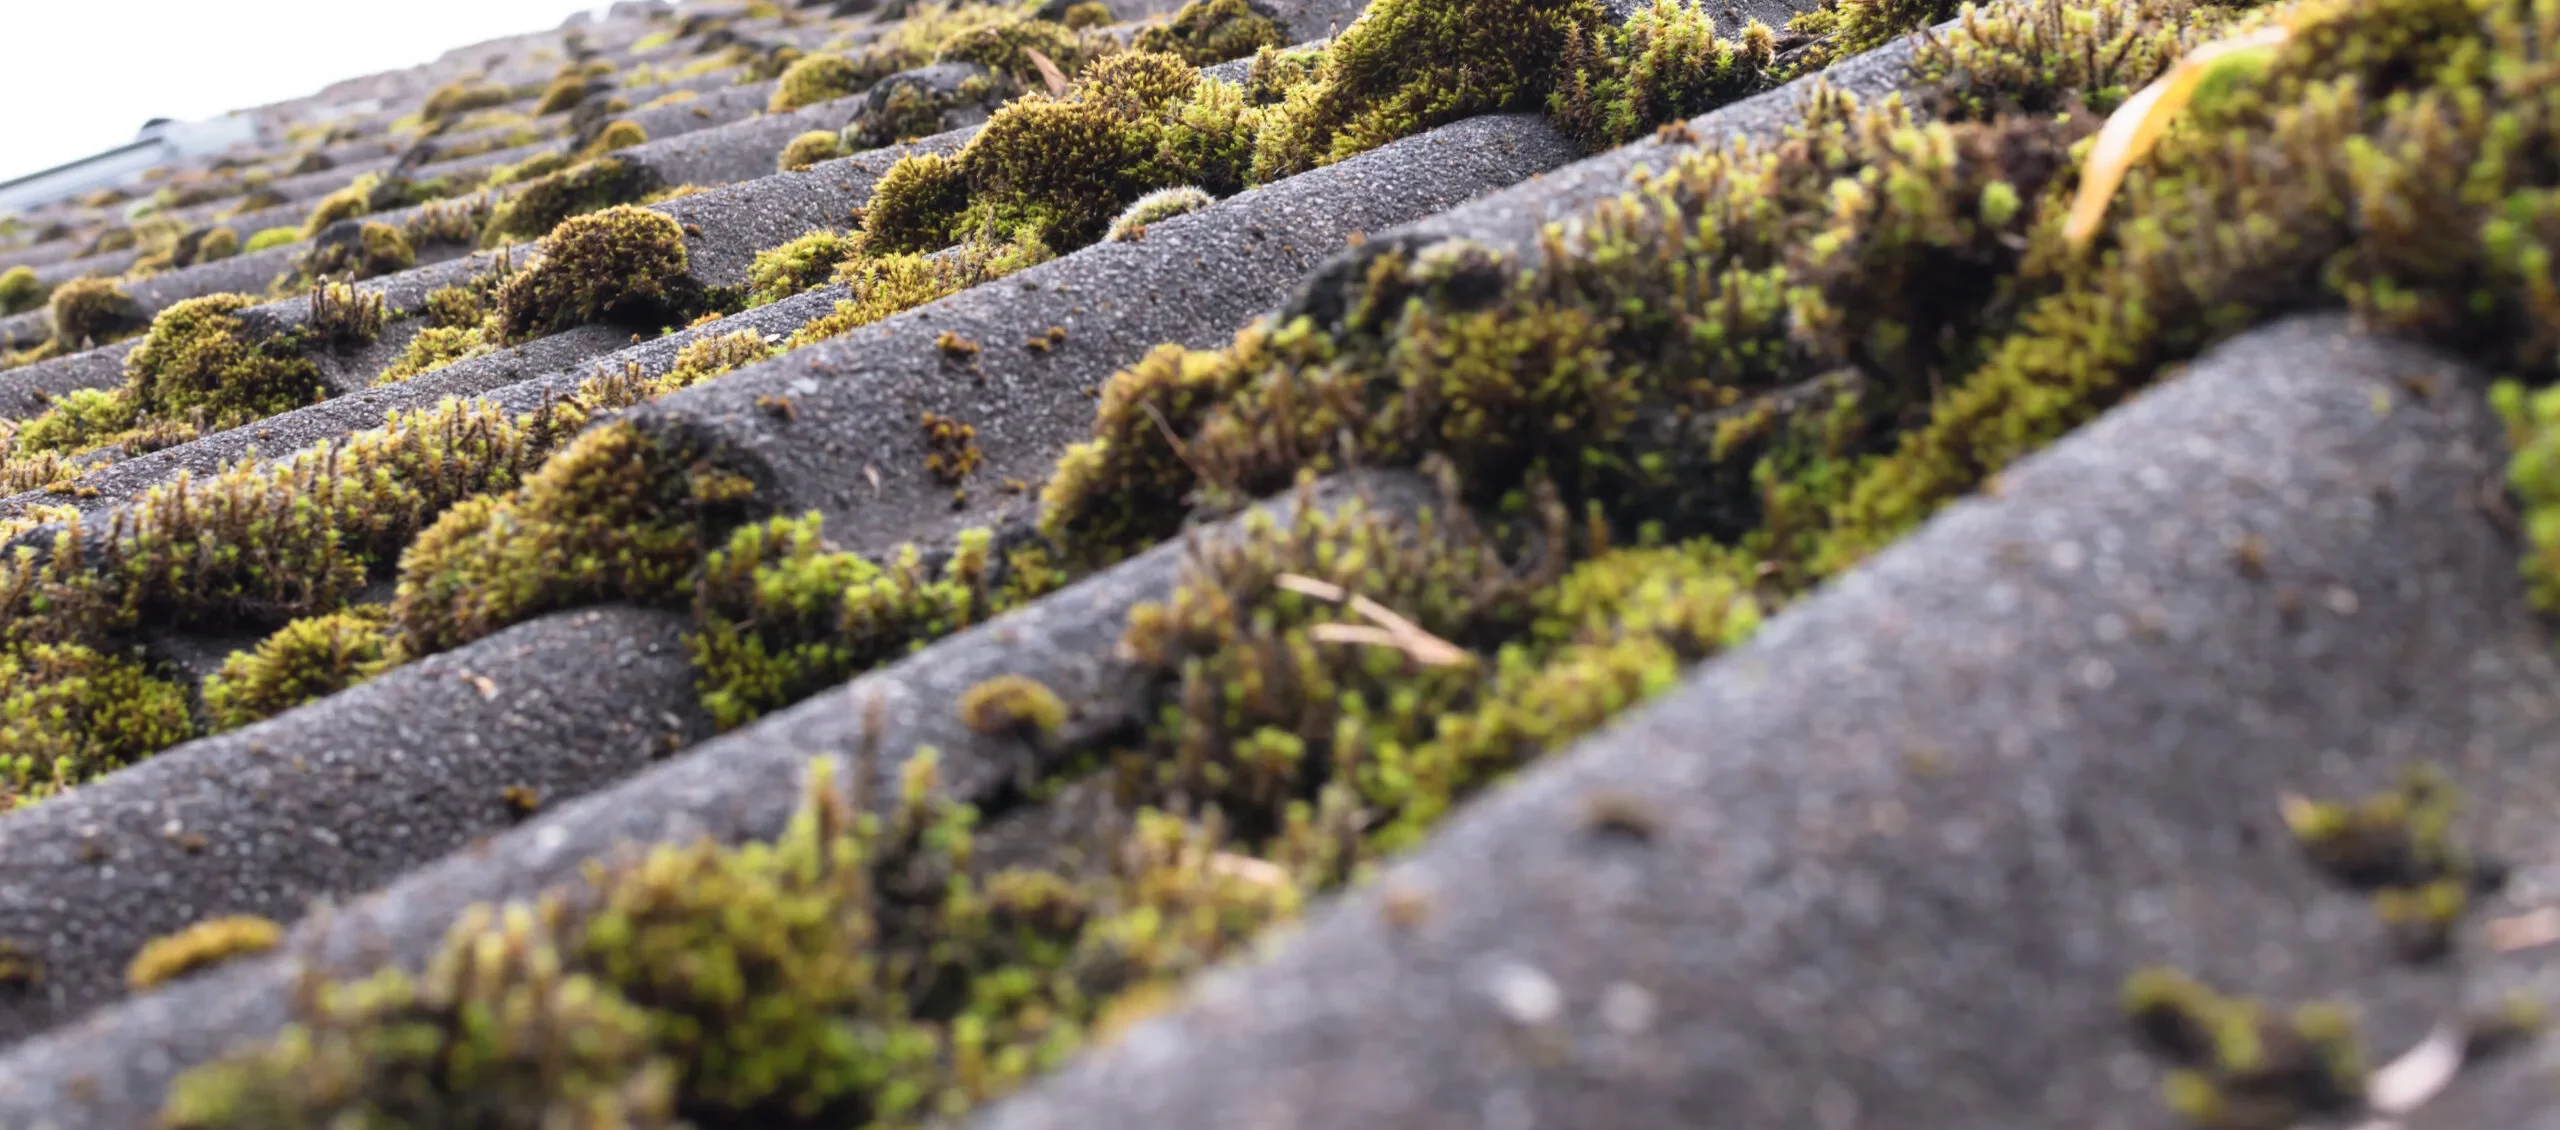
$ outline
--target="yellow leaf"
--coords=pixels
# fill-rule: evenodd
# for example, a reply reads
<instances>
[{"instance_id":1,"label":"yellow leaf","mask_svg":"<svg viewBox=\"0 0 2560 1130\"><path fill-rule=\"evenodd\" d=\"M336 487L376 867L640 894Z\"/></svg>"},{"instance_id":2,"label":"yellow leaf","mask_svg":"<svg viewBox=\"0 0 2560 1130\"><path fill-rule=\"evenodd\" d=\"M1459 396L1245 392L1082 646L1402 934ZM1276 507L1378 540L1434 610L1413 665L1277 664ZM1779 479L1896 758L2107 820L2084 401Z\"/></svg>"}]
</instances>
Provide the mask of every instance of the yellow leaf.
<instances>
[{"instance_id":1,"label":"yellow leaf","mask_svg":"<svg viewBox=\"0 0 2560 1130\"><path fill-rule=\"evenodd\" d=\"M2094 238L2114 195L2132 166L2146 155L2175 116L2187 105L2216 63L2245 52L2268 54L2288 38L2290 30L2281 25L2271 25L2231 38L2201 45L2184 56L2169 72L2131 97L2109 117L2085 159L2078 191L2064 227L2066 238L2077 247Z\"/></svg>"}]
</instances>

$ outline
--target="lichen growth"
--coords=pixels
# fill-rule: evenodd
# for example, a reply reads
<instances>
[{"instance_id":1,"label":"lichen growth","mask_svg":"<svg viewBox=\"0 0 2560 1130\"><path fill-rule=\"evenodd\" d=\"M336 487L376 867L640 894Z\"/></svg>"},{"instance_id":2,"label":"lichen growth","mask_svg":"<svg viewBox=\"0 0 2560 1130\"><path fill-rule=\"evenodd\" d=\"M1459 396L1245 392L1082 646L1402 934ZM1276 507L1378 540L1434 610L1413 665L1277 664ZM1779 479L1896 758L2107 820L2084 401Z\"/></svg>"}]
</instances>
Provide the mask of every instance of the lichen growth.
<instances>
[{"instance_id":1,"label":"lichen growth","mask_svg":"<svg viewBox=\"0 0 2560 1130\"><path fill-rule=\"evenodd\" d=\"M126 976L127 986L137 993L226 961L271 950L281 939L284 931L276 922L262 917L238 915L207 919L174 934L153 939L138 952L129 965Z\"/></svg>"},{"instance_id":2,"label":"lichen growth","mask_svg":"<svg viewBox=\"0 0 2560 1130\"><path fill-rule=\"evenodd\" d=\"M202 696L212 729L217 732L245 726L366 681L391 664L387 611L378 605L358 605L347 610L294 620L250 650L233 653L203 685Z\"/></svg>"}]
</instances>

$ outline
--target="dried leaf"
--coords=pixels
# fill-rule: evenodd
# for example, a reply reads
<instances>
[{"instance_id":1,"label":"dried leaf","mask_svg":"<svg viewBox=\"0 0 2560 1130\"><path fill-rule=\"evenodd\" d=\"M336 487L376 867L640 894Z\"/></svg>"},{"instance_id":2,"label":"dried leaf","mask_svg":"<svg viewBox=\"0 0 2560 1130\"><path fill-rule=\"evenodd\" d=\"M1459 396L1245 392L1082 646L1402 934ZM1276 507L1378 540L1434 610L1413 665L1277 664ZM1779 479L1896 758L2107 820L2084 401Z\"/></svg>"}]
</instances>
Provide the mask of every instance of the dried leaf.
<instances>
[{"instance_id":1,"label":"dried leaf","mask_svg":"<svg viewBox=\"0 0 2560 1130\"><path fill-rule=\"evenodd\" d=\"M2485 933L2491 947L2498 952L2512 952L2542 947L2560 941L2560 909L2542 908L2524 914L2496 919L2486 923Z\"/></svg>"},{"instance_id":2,"label":"dried leaf","mask_svg":"<svg viewBox=\"0 0 2560 1130\"><path fill-rule=\"evenodd\" d=\"M2290 36L2283 25L2269 25L2238 36L2202 45L2186 54L2169 72L2131 97L2110 116L2088 153L2064 232L2073 245L2084 245L2094 238L2114 195L2132 166L2143 158L2179 112L2185 108L2215 64L2245 52L2270 52Z\"/></svg>"},{"instance_id":3,"label":"dried leaf","mask_svg":"<svg viewBox=\"0 0 2560 1130\"><path fill-rule=\"evenodd\" d=\"M1346 592L1336 585L1313 578L1291 573L1284 573L1278 577L1276 583L1279 588L1330 603L1338 604L1346 599Z\"/></svg>"},{"instance_id":4,"label":"dried leaf","mask_svg":"<svg viewBox=\"0 0 2560 1130\"><path fill-rule=\"evenodd\" d=\"M2419 1043L2393 1061L2373 1072L2367 1084L2367 1103L2377 1112L2390 1117L2408 1114L2441 1093L2459 1071L2463 1061L2464 1042L2461 1032L2452 1026L2439 1024Z\"/></svg>"},{"instance_id":5,"label":"dried leaf","mask_svg":"<svg viewBox=\"0 0 2560 1130\"><path fill-rule=\"evenodd\" d=\"M1052 97L1064 97L1069 87L1068 81L1056 64L1043 53L1036 49L1026 48L1025 53L1040 73Z\"/></svg>"}]
</instances>

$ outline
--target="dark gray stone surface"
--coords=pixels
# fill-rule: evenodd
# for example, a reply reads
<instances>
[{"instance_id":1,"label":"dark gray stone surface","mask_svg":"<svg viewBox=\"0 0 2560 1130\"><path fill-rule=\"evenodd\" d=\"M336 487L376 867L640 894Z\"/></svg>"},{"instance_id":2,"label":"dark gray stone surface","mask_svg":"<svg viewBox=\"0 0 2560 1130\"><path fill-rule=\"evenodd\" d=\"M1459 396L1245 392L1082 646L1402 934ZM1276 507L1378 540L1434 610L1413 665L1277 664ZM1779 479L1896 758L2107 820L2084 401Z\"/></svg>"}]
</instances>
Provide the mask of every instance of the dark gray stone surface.
<instances>
[{"instance_id":1,"label":"dark gray stone surface","mask_svg":"<svg viewBox=\"0 0 2560 1130\"><path fill-rule=\"evenodd\" d=\"M407 869L515 823L502 790L521 784L559 801L630 776L654 760L708 736L711 726L695 703L682 614L607 607L546 618L412 665L276 719L184 745L0 822L0 934L41 955L48 970L41 990L0 995L0 1044L14 1041L123 995L123 967L147 940L209 916L245 912L292 923L313 903L386 883Z\"/></svg>"},{"instance_id":2,"label":"dark gray stone surface","mask_svg":"<svg viewBox=\"0 0 2560 1130\"><path fill-rule=\"evenodd\" d=\"M2550 840L2560 700L2549 635L2524 608L2514 539L2480 502L2501 465L2501 431L2477 396L2479 377L2422 350L2352 336L2341 318L2311 318L2254 332L2200 359L2189 372L2003 474L1997 496L1966 501L1789 612L1655 703L1462 810L1419 851L1326 908L1279 953L1197 982L1185 1005L975 1122L988 1130L1121 1125L2062 1127L2167 1129L2175 1124L2115 1002L2126 973L2159 962L2280 1006L2335 995L2359 1007L2377 1064L2414 1042L2460 998L2462 966L2413 967L2395 959L2366 897L2332 883L2300 856L2278 815L2279 795L2360 796L2418 760L2439 760L2475 800L2458 833L2497 851ZM1651 832L1603 834L1592 815L1604 806L1641 810ZM2421 373L2442 382L2431 399L2408 391ZM1419 914L1382 912L1389 891Z\"/></svg>"},{"instance_id":3,"label":"dark gray stone surface","mask_svg":"<svg viewBox=\"0 0 2560 1130\"><path fill-rule=\"evenodd\" d=\"M1067 744L1124 726L1145 702L1146 675L1115 655L1130 607L1167 597L1180 574L1187 547L1175 542L732 734L413 873L327 917L306 920L289 949L331 961L420 960L439 941L453 917L474 902L529 896L578 877L581 861L633 845L710 836L729 841L777 835L798 801L799 783L813 757L866 758L840 770L839 781L867 769L882 783L870 795L893 798L898 764L920 746L939 749L942 787L967 803L992 799L1039 756L1016 738L981 736L962 726L952 705L966 688L997 674L1027 674L1055 690L1075 711L1058 739ZM109 1128L150 1126L163 1089L179 1069L280 1026L293 968L283 957L240 961L20 1044L0 1058L0 1125ZM74 908L59 873L76 865L80 825L56 819L47 838L0 841L37 845L0 856L0 875L23 865L65 904L27 916L38 929L76 915L119 940L138 934L119 921L186 922L140 900L97 912ZM248 793L207 777L215 804L181 817L214 841L291 854L302 849ZM428 716L452 708L416 695L434 694L474 713L487 710L440 682L394 674L373 686L384 717ZM1389 512L1408 511L1432 495L1411 477L1380 475L1336 482L1317 501L1324 506L1359 493ZM270 885L308 865L261 858L281 873L243 866L188 891L215 890ZM160 797L188 794L164 786L134 795L139 830L117 844L139 849L161 825ZM554 617L446 656L447 663L467 663L501 639L573 639ZM326 734L305 710L266 724ZM460 786L435 778L413 786L440 793L492 782L490 775ZM0 888L0 934L12 930L10 886ZM378 785L347 792L360 805L387 791ZM448 826L449 849L477 830ZM370 819L416 822L406 807ZM450 796L438 798L440 819L457 820ZM1296 501L1285 497L1266 506L1284 518ZM359 820L346 826L369 843L373 833ZM611 640L623 627L578 639ZM445 681L471 692L448 666ZM392 764L414 772L424 757Z\"/></svg>"},{"instance_id":4,"label":"dark gray stone surface","mask_svg":"<svg viewBox=\"0 0 2560 1130\"><path fill-rule=\"evenodd\" d=\"M1066 445L1089 434L1092 388L1160 342L1216 345L1279 299L1295 279L1352 233L1389 228L1569 161L1571 145L1539 116L1505 114L1458 122L1151 227L1144 241L1099 245L680 393L642 411L687 415L772 467L782 511L821 510L833 538L869 552L1029 513L1035 496L996 489L1009 478L1037 480ZM988 463L971 481L968 506L954 508L950 489L929 480L918 418L929 410L975 426ZM974 363L953 362L935 343L947 331L981 345ZM1067 330L1062 345L1035 353L1024 342L1055 325ZM757 406L764 396L789 396L797 415L785 421Z\"/></svg>"}]
</instances>

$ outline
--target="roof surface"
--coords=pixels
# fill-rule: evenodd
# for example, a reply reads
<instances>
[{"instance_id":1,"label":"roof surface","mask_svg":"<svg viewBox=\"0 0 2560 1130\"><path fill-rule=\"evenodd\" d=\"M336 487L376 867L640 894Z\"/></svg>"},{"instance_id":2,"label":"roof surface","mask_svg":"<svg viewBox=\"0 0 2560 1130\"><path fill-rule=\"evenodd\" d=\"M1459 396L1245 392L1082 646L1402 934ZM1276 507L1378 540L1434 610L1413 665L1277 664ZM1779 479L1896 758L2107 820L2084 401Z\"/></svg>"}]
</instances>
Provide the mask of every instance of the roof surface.
<instances>
[{"instance_id":1,"label":"roof surface","mask_svg":"<svg viewBox=\"0 0 2560 1130\"><path fill-rule=\"evenodd\" d=\"M589 1125L1883 1126L2507 1127L2553 1123L2540 1021L2560 933L2560 680L2543 611L2560 598L2555 375L2560 15L2508 0L2005 0L1953 5L1237 0L942 6L643 4L256 110L261 141L0 225L0 1126ZM2119 107L2149 104L2166 127L2125 149Z\"/></svg>"}]
</instances>

